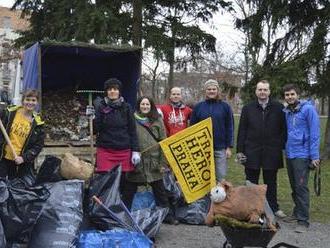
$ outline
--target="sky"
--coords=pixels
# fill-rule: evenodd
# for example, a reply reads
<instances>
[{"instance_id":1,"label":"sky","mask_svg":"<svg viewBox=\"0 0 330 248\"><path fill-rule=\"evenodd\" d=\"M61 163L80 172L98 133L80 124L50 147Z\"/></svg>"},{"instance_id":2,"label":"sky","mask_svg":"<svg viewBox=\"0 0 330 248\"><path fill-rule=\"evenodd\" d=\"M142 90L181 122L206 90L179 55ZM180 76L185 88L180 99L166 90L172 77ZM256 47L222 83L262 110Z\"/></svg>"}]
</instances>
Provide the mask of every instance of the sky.
<instances>
[{"instance_id":1,"label":"sky","mask_svg":"<svg viewBox=\"0 0 330 248\"><path fill-rule=\"evenodd\" d=\"M9 7L11 7L13 5L14 1L12 0L0 0L0 6Z\"/></svg>"}]
</instances>

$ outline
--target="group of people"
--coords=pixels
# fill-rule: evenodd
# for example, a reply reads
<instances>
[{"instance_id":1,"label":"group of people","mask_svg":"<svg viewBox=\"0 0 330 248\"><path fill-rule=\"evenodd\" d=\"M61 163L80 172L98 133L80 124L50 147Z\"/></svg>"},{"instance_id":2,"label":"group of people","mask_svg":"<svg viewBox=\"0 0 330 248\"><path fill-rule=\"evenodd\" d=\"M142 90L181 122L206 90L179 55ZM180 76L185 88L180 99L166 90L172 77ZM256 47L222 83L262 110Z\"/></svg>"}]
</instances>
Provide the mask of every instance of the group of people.
<instances>
[{"instance_id":1,"label":"group of people","mask_svg":"<svg viewBox=\"0 0 330 248\"><path fill-rule=\"evenodd\" d=\"M152 188L157 206L170 207L170 202L163 183L163 175L167 163L158 142L210 116L212 120L216 179L219 183L227 175L227 160L231 157L234 144L234 118L230 105L221 99L221 88L216 80L210 79L204 83L205 100L198 103L192 109L184 104L182 100L181 88L175 87L171 89L168 103L157 106L151 97L143 96L138 99L135 112L122 96L122 82L115 78L111 78L104 83L104 97L95 104L95 109L88 108L87 115L95 116L94 121L96 132L96 172L107 172L120 163L122 170L120 189L123 201L129 209L139 185L149 184ZM283 94L287 107L270 98L270 83L264 79L257 83L255 93L257 99L243 107L240 119L237 138L237 161L244 165L246 179L258 185L261 171L264 183L267 184L267 199L272 210L278 217L297 222L296 232L305 232L309 225L309 201L308 178L310 168L320 166L319 152L320 134L319 117L314 107L307 101L299 100L299 88L291 83L283 88ZM0 139L0 177L18 178L33 172L33 161L42 149L45 135L43 129L44 123L35 111L39 98L38 91L31 90L23 93L22 106L11 106L1 112L0 116L11 141L11 146L6 142L2 132ZM288 175L291 187L294 206L292 216L287 216L280 210L277 198L277 171L284 166L282 150L285 150ZM178 224L171 210L165 220L171 224Z\"/></svg>"}]
</instances>

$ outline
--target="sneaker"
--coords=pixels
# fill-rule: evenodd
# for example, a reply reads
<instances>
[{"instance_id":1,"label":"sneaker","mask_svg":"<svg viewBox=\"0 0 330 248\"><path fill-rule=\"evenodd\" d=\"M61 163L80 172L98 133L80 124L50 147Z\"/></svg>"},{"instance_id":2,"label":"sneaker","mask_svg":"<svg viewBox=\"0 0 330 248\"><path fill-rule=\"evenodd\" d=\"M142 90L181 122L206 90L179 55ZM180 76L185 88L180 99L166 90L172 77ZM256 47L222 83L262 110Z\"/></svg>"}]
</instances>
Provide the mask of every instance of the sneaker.
<instances>
[{"instance_id":1,"label":"sneaker","mask_svg":"<svg viewBox=\"0 0 330 248\"><path fill-rule=\"evenodd\" d=\"M309 225L303 224L298 222L297 227L296 225L295 232L298 233L303 233L307 232L309 227L307 226Z\"/></svg>"},{"instance_id":2,"label":"sneaker","mask_svg":"<svg viewBox=\"0 0 330 248\"><path fill-rule=\"evenodd\" d=\"M288 216L281 210L279 210L274 213L276 217L283 219L284 218Z\"/></svg>"},{"instance_id":3,"label":"sneaker","mask_svg":"<svg viewBox=\"0 0 330 248\"><path fill-rule=\"evenodd\" d=\"M297 218L294 216L287 216L281 220L283 220L283 222L289 223L293 223L297 222Z\"/></svg>"}]
</instances>

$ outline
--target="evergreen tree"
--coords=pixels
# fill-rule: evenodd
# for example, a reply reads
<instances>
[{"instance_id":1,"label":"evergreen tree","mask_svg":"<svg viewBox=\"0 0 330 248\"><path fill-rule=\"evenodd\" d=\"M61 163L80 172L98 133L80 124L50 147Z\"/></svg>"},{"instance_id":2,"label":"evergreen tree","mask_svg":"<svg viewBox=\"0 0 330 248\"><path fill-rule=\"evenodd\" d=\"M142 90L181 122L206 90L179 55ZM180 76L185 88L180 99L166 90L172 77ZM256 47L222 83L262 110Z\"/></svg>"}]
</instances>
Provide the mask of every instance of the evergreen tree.
<instances>
[{"instance_id":1,"label":"evergreen tree","mask_svg":"<svg viewBox=\"0 0 330 248\"><path fill-rule=\"evenodd\" d=\"M244 1L238 1L245 6L249 6L251 10L249 15L237 20L237 27L244 30L249 40L248 49L251 62L251 72L252 76L250 82L244 87L248 95L252 95L253 89L256 82L262 78L268 78L273 84L272 90L275 95L280 96L282 86L287 83L295 83L300 85L308 94L316 94L322 97L330 95L330 84L329 80L330 68L330 43L329 39L330 17L330 2L326 0L284 0L280 1L262 0L248 0ZM330 136L328 130L326 142L326 156L330 157ZM263 59L257 58L261 51L265 51L265 55ZM330 120L328 116L327 131L330 127Z\"/></svg>"}]
</instances>

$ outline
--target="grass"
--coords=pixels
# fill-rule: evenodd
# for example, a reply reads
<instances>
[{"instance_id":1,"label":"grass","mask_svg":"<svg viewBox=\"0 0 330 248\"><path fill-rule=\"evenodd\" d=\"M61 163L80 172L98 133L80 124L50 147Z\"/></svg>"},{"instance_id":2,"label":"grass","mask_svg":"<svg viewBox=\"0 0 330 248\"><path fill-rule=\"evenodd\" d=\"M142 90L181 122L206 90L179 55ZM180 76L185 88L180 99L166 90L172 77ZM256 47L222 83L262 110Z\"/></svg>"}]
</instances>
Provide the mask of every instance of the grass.
<instances>
[{"instance_id":1,"label":"grass","mask_svg":"<svg viewBox=\"0 0 330 248\"><path fill-rule=\"evenodd\" d=\"M322 161L322 178L321 195L318 197L314 194L313 183L314 172L310 173L309 185L311 202L310 203L310 215L311 221L314 221L324 223L330 223L330 195L328 191L330 187L330 160ZM291 190L286 170L285 168L279 170L278 175L278 201L281 209L287 214L291 214L293 206L291 195ZM229 166L228 171L227 180L231 181L234 185L241 185L245 183L244 167L234 162L234 157L229 162ZM321 144L323 144L324 129L326 123L326 119L321 119L322 139ZM238 118L235 118L235 130L237 130ZM262 177L259 181L262 182Z\"/></svg>"}]
</instances>

